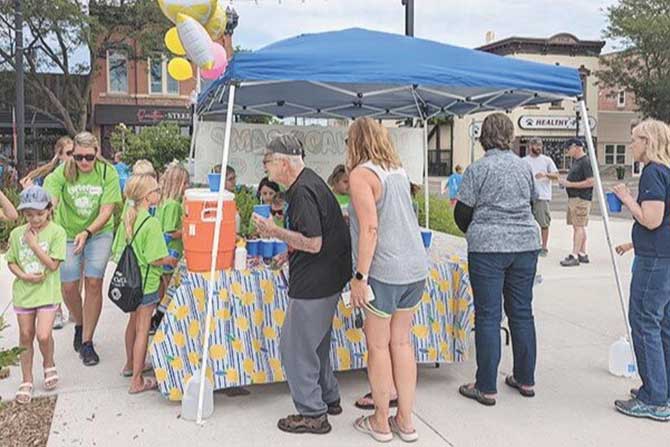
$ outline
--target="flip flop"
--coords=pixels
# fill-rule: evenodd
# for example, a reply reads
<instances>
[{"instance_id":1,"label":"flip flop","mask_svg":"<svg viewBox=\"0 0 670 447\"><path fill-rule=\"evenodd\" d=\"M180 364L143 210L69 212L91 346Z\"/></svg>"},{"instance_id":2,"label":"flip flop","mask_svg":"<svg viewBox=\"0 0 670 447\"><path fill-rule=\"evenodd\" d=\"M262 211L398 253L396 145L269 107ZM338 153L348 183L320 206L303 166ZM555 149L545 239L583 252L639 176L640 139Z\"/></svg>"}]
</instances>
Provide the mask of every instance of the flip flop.
<instances>
[{"instance_id":1,"label":"flip flop","mask_svg":"<svg viewBox=\"0 0 670 447\"><path fill-rule=\"evenodd\" d=\"M475 387L470 388L468 384L459 387L459 393L465 397L471 399L475 400L481 404L487 406L495 406L496 402L495 398L487 397L483 394Z\"/></svg>"},{"instance_id":2,"label":"flip flop","mask_svg":"<svg viewBox=\"0 0 670 447\"><path fill-rule=\"evenodd\" d=\"M393 432L384 433L376 432L372 427L370 423L370 416L363 416L354 421L354 428L360 432L368 435L378 442L383 443L389 442L393 440Z\"/></svg>"},{"instance_id":3,"label":"flip flop","mask_svg":"<svg viewBox=\"0 0 670 447\"><path fill-rule=\"evenodd\" d=\"M49 391L53 390L57 387L59 380L59 376L58 376L56 366L44 369L44 386L45 390ZM50 373L54 373L50 375Z\"/></svg>"},{"instance_id":4,"label":"flip flop","mask_svg":"<svg viewBox=\"0 0 670 447\"><path fill-rule=\"evenodd\" d=\"M33 388L33 384L29 382L24 382L19 386L17 391L15 395L15 399L17 403L23 405L28 404L32 401Z\"/></svg>"},{"instance_id":5,"label":"flip flop","mask_svg":"<svg viewBox=\"0 0 670 447\"><path fill-rule=\"evenodd\" d=\"M360 404L357 400L354 405L358 408L364 410L373 410L375 409L374 402L371 404ZM389 407L392 408L397 408L398 404L398 400L399 399L395 398L389 401ZM363 399L371 399L372 401L372 393L368 393L361 398Z\"/></svg>"},{"instance_id":6,"label":"flip flop","mask_svg":"<svg viewBox=\"0 0 670 447\"><path fill-rule=\"evenodd\" d=\"M155 390L159 387L158 386L156 379L149 377L144 377L143 380L143 386L140 390L134 391L130 390L127 392L131 395L134 395L149 391Z\"/></svg>"},{"instance_id":7,"label":"flip flop","mask_svg":"<svg viewBox=\"0 0 670 447\"><path fill-rule=\"evenodd\" d=\"M521 395L528 398L531 398L535 396L535 391L532 389L523 388L514 378L512 375L506 377L505 384L513 388L518 390Z\"/></svg>"},{"instance_id":8,"label":"flip flop","mask_svg":"<svg viewBox=\"0 0 670 447\"><path fill-rule=\"evenodd\" d=\"M128 378L132 377L133 373L132 369L123 369L120 374L122 376ZM146 363L143 370L142 369L142 373L147 373L153 371L153 367L150 363Z\"/></svg>"},{"instance_id":9,"label":"flip flop","mask_svg":"<svg viewBox=\"0 0 670 447\"><path fill-rule=\"evenodd\" d=\"M410 443L418 441L419 437L416 429L411 432L406 432L401 429L399 425L395 416L393 416L388 418L391 431L399 436L401 440L405 442Z\"/></svg>"}]
</instances>

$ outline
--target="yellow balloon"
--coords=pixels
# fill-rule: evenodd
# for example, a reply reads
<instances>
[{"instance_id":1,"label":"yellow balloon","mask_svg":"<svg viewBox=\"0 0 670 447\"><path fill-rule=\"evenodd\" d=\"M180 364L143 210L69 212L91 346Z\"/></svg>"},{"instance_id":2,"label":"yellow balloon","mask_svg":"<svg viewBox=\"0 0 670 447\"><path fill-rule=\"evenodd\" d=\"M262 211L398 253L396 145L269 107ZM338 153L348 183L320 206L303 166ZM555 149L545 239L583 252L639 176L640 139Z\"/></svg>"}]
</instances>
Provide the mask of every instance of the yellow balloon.
<instances>
[{"instance_id":1,"label":"yellow balloon","mask_svg":"<svg viewBox=\"0 0 670 447\"><path fill-rule=\"evenodd\" d=\"M213 40L218 40L224 33L226 26L227 18L226 14L226 10L221 3L217 3L216 8L214 12L208 21L205 25L205 28Z\"/></svg>"},{"instance_id":2,"label":"yellow balloon","mask_svg":"<svg viewBox=\"0 0 670 447\"><path fill-rule=\"evenodd\" d=\"M159 5L163 13L174 23L176 23L178 13L179 14L184 14L193 18L202 24L206 24L209 19L215 11L217 4L217 0L158 0Z\"/></svg>"},{"instance_id":3,"label":"yellow balloon","mask_svg":"<svg viewBox=\"0 0 670 447\"><path fill-rule=\"evenodd\" d=\"M168 65L168 72L174 79L178 81L182 81L187 80L193 77L193 70L190 62L186 59L179 57L171 59Z\"/></svg>"},{"instance_id":4,"label":"yellow balloon","mask_svg":"<svg viewBox=\"0 0 670 447\"><path fill-rule=\"evenodd\" d=\"M179 37L178 32L176 27L172 27L166 32L164 40L166 46L172 53L181 56L187 54L183 46Z\"/></svg>"}]
</instances>

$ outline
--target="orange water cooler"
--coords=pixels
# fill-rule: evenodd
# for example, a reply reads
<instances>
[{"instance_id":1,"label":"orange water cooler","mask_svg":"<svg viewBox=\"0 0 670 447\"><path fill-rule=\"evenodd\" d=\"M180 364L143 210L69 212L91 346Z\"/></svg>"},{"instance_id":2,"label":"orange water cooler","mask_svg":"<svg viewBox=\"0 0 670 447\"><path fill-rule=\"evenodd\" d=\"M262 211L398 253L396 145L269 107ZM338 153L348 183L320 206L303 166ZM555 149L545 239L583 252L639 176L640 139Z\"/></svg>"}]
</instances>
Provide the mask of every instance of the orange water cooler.
<instances>
[{"instance_id":1,"label":"orange water cooler","mask_svg":"<svg viewBox=\"0 0 670 447\"><path fill-rule=\"evenodd\" d=\"M208 189L188 189L185 193L184 205L183 232L184 253L188 270L196 272L209 271L211 267L212 253L216 220L218 192L212 192ZM223 211L216 269L221 270L233 268L236 234L236 218L237 212L233 193L224 190Z\"/></svg>"}]
</instances>

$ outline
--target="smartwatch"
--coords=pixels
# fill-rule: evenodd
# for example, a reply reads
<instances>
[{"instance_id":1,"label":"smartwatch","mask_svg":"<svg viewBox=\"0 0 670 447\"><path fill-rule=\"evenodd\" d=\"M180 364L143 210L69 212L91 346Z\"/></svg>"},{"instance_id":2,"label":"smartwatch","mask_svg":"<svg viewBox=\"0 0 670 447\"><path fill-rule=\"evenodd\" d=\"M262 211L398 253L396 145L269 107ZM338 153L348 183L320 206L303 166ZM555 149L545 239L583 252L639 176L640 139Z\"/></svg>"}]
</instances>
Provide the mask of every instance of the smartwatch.
<instances>
[{"instance_id":1,"label":"smartwatch","mask_svg":"<svg viewBox=\"0 0 670 447\"><path fill-rule=\"evenodd\" d=\"M356 271L354 275L354 277L356 280L363 281L367 281L368 277L368 275L366 274L364 274L358 271Z\"/></svg>"}]
</instances>

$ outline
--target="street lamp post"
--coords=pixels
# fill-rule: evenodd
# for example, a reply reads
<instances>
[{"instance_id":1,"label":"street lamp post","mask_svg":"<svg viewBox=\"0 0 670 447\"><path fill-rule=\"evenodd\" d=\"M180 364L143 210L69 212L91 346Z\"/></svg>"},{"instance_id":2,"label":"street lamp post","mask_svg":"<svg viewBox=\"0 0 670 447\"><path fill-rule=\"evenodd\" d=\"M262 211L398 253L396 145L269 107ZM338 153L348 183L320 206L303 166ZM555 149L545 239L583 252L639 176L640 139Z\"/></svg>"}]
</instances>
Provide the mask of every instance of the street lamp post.
<instances>
[{"instance_id":1,"label":"street lamp post","mask_svg":"<svg viewBox=\"0 0 670 447\"><path fill-rule=\"evenodd\" d=\"M24 49L23 44L23 14L21 0L15 0L15 63L16 85L16 106L15 110L16 130L16 152L19 173L23 174L25 167L25 108L24 85L23 54Z\"/></svg>"},{"instance_id":2,"label":"street lamp post","mask_svg":"<svg viewBox=\"0 0 670 447\"><path fill-rule=\"evenodd\" d=\"M402 3L405 7L405 35L414 37L414 0L402 0Z\"/></svg>"}]
</instances>

